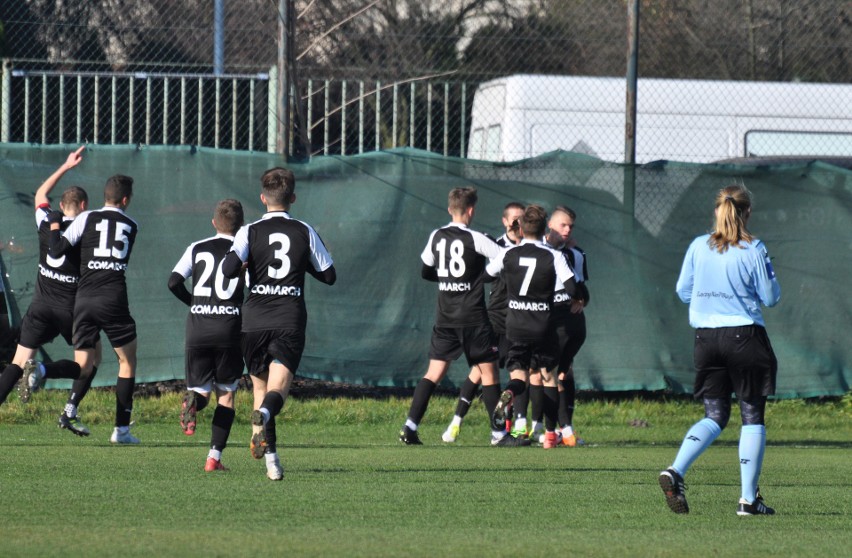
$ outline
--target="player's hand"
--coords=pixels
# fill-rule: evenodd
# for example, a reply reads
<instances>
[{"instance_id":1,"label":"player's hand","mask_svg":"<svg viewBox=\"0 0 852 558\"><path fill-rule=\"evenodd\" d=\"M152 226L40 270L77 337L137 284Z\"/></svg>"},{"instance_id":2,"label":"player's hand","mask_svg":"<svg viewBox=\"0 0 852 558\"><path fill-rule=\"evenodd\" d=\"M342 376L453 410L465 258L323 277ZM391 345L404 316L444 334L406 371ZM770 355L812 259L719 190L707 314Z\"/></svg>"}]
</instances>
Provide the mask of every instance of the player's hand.
<instances>
[{"instance_id":1,"label":"player's hand","mask_svg":"<svg viewBox=\"0 0 852 558\"><path fill-rule=\"evenodd\" d=\"M70 169L78 165L82 160L82 153L85 149L85 146L81 146L75 151L69 154L64 165L66 169Z\"/></svg>"},{"instance_id":2,"label":"player's hand","mask_svg":"<svg viewBox=\"0 0 852 558\"><path fill-rule=\"evenodd\" d=\"M61 224L64 218L64 214L60 211L56 210L51 210L47 215L46 219L49 224Z\"/></svg>"},{"instance_id":3,"label":"player's hand","mask_svg":"<svg viewBox=\"0 0 852 558\"><path fill-rule=\"evenodd\" d=\"M574 314L578 314L582 312L585 306L585 302L581 299L575 298L571 300L570 312Z\"/></svg>"}]
</instances>

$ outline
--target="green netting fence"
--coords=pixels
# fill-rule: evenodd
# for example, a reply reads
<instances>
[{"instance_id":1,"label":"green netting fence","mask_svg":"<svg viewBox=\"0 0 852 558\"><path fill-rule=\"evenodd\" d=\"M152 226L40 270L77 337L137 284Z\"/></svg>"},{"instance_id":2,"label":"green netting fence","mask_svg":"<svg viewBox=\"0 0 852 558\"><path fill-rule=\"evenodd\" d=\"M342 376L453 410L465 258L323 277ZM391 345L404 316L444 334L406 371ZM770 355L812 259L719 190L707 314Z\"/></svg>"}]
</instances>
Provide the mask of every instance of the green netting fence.
<instances>
[{"instance_id":1,"label":"green netting fence","mask_svg":"<svg viewBox=\"0 0 852 558\"><path fill-rule=\"evenodd\" d=\"M692 335L686 309L673 290L687 243L711 227L713 194L724 185L742 180L756 196L751 228L768 245L782 288L782 303L764 313L779 362L778 397L807 397L846 394L850 384L852 301L847 286L852 273L852 171L820 163L767 166L703 165L662 162L632 168L573 153L555 152L531 160L501 164L438 156L427 152L405 149L348 157L319 157L308 163L291 165L298 179L293 215L314 225L328 245L338 271L338 283L330 288L309 279L306 295L309 314L308 341L299 373L304 377L381 386L413 386L425 370L435 304L435 285L420 279L420 253L431 230L448 222L445 198L450 187L475 184L481 193L474 228L499 235L502 208L508 201L571 206L578 214L575 237L588 254L592 300L587 311L588 339L574 364L579 390L670 390L680 393L692 391ZM67 174L56 190L55 200L65 186L76 184L88 189L94 207L99 207L105 178L117 172L135 177L135 194L128 212L141 226L128 271L130 303L139 331L138 382L183 379L183 335L187 310L165 287L169 273L188 243L213 234L210 221L216 201L228 197L240 199L249 221L260 217L259 177L265 169L282 164L277 155L176 147L90 146L81 165ZM32 194L75 147L0 144L0 251L13 323L26 310L34 289L38 253ZM117 373L114 355L106 354L95 385L113 385ZM72 350L60 341L43 348L47 358L67 358ZM445 382L458 385L467 373L463 361L455 364Z\"/></svg>"}]
</instances>

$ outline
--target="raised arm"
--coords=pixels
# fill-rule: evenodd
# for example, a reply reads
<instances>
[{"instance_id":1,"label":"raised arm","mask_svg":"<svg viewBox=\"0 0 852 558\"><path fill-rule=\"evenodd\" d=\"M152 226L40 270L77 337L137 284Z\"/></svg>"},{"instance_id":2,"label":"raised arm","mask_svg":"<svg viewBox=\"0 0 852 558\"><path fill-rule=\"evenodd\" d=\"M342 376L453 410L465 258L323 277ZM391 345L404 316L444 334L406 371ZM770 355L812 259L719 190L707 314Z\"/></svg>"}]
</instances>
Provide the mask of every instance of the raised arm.
<instances>
[{"instance_id":1,"label":"raised arm","mask_svg":"<svg viewBox=\"0 0 852 558\"><path fill-rule=\"evenodd\" d=\"M45 180L35 193L34 203L36 209L49 204L48 196L58 182L67 171L77 166L82 160L82 153L86 146L81 146L75 151L68 155L66 160L49 178Z\"/></svg>"}]
</instances>

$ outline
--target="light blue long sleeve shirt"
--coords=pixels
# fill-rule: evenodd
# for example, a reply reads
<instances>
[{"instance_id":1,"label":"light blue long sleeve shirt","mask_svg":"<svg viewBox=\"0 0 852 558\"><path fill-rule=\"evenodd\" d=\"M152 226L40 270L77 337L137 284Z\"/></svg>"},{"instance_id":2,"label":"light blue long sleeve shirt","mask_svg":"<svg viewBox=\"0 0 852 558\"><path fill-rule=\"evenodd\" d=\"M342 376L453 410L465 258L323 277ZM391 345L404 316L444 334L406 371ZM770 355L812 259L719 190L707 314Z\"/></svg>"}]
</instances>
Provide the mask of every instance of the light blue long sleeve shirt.
<instances>
[{"instance_id":1,"label":"light blue long sleeve shirt","mask_svg":"<svg viewBox=\"0 0 852 558\"><path fill-rule=\"evenodd\" d=\"M742 241L739 247L730 247L723 254L708 245L709 234L696 237L688 248L676 286L677 294L682 301L689 304L689 323L694 328L732 327L755 324L765 326L760 304L770 307L779 302L781 293L766 247L760 240L755 239L748 243Z\"/></svg>"}]
</instances>

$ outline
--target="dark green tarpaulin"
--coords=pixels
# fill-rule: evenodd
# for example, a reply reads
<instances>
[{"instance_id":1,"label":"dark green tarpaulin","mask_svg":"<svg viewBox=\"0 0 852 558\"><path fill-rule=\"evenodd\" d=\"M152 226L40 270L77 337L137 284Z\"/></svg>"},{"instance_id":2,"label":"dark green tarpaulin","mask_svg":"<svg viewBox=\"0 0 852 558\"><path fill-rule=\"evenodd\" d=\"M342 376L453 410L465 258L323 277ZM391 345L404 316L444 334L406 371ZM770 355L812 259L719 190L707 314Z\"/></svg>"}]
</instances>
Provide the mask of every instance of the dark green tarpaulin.
<instances>
[{"instance_id":1,"label":"dark green tarpaulin","mask_svg":"<svg viewBox=\"0 0 852 558\"><path fill-rule=\"evenodd\" d=\"M497 164L442 157L426 152L405 149L348 157L320 157L310 163L292 165L299 181L292 215L313 224L330 248L338 271L338 283L331 288L309 279L306 294L309 316L308 341L299 374L314 378L388 386L413 386L425 370L437 288L420 278L420 253L431 230L448 222L446 199L449 188L474 183L481 194L473 227L499 236L501 210L508 201L571 206L578 214L575 236L589 256L591 303L587 309L588 339L574 365L579 389L692 391L692 333L687 320L687 307L676 298L674 287L684 252L693 237L710 229L714 191L734 181L744 181L756 197L750 228L768 245L782 288L782 303L765 312L767 326L780 363L778 393L782 398L845 394L850 383L852 301L847 288L852 269L852 172L820 163L769 167L659 163L636 168L635 200L625 194L625 167L577 154L558 152L518 163ZM210 222L215 201L231 196L243 201L248 221L260 217L259 175L282 161L274 155L208 150L92 146L84 153L84 162L65 176L53 198L69 185L82 185L99 208L105 179L116 172L135 177L134 197L128 212L141 226L128 271L131 310L139 329L139 382L182 378L185 307L165 288L169 273L189 243L213 234ZM37 243L32 204L34 189L61 164L72 147L5 145L0 146L0 244L14 304L24 313L31 298L36 275ZM115 358L108 353L95 385L112 385L116 375ZM51 358L68 358L71 349L59 341L44 348ZM467 372L463 363L455 364L447 381L458 384Z\"/></svg>"}]
</instances>

